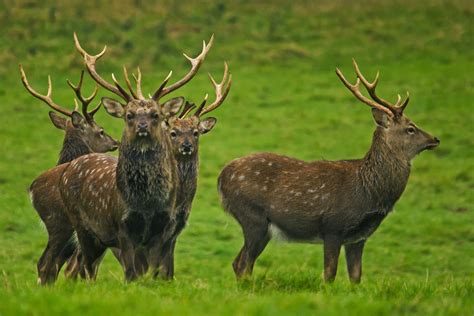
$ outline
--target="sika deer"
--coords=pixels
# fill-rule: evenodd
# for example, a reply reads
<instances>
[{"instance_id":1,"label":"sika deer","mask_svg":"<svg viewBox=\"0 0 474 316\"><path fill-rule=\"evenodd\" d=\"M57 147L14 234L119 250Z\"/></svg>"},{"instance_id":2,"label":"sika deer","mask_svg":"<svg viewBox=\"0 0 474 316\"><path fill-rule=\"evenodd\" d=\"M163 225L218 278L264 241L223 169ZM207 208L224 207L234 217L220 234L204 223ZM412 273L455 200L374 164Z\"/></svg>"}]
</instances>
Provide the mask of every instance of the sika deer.
<instances>
[{"instance_id":1,"label":"sika deer","mask_svg":"<svg viewBox=\"0 0 474 316\"><path fill-rule=\"evenodd\" d=\"M120 147L118 160L107 155L93 154L81 157L73 161L64 172L60 182L60 190L67 207L67 213L77 233L82 255L82 260L87 278L95 279L98 265L107 247L120 248L126 281L136 279L135 258L140 247L148 247L155 258L168 249L157 249L157 241L165 235L171 235L170 227L176 216L177 162L171 155L171 143L162 127L164 120L176 114L185 100L181 97L172 99L162 104L158 103L161 98L184 85L195 76L212 44L213 37L208 45L204 43L202 53L195 58L186 57L190 60L192 67L188 74L172 85L166 87L170 74L156 91L151 98L145 100L141 88L141 75L139 71L136 80L136 91L133 90L124 67L124 73L130 94L121 86L112 74L114 85L106 81L96 72L95 61L104 55L106 48L100 53L94 56L88 54L82 47L74 33L76 48L84 58L88 72L97 83L125 100L126 104L107 98L101 99L107 111L112 116L125 119L125 126ZM152 269L157 270L157 265L152 264Z\"/></svg>"},{"instance_id":2,"label":"sika deer","mask_svg":"<svg viewBox=\"0 0 474 316\"><path fill-rule=\"evenodd\" d=\"M167 248L169 251L157 259L159 264L162 276L166 279L172 279L174 274L174 251L177 238L185 226L191 210L192 203L197 187L197 180L199 165L199 159L198 152L200 135L208 133L214 126L217 121L215 117L211 117L201 120L202 116L212 111L221 105L225 99L231 87L231 75L230 78L227 65L226 63L223 80L219 84L209 75L216 93L216 100L210 105L204 108L207 98L207 96L192 116L186 119L186 115L194 109L195 105L187 102L179 116L174 116L165 121L163 127L166 130L171 141L171 152L177 162L178 172L178 189L176 207L176 217L171 237L167 239L160 239L158 245L172 244ZM138 274L143 274L148 270L148 266L146 250L142 249L139 254L135 259L135 268ZM70 276L75 277L80 271L83 276L82 268L79 263L81 254L78 247L76 256L68 264L68 268ZM116 248L112 249L116 258L120 261L120 250Z\"/></svg>"},{"instance_id":3,"label":"sika deer","mask_svg":"<svg viewBox=\"0 0 474 316\"><path fill-rule=\"evenodd\" d=\"M411 160L422 151L435 148L440 141L422 130L406 117L403 112L408 102L408 96L402 104L400 96L396 104L392 104L376 95L375 90L379 76L370 84L362 75L355 61L353 62L357 76L356 85L351 85L337 68L337 74L344 84L358 99L372 108L372 114L377 125L371 147L363 159L352 160L307 162L292 158L269 153L259 153L234 160L224 167L218 179L218 187L224 209L236 219L242 228L245 240L242 248L233 263L234 272L238 278L252 273L254 264L272 236L279 235L288 240L313 243L322 242L324 246L324 281L333 281L336 275L338 259L341 246L345 247L348 273L351 281L358 283L361 277L362 257L363 248L366 240L377 228L390 211L405 189L410 172ZM358 88L361 81L374 101L364 97Z\"/></svg>"},{"instance_id":4,"label":"sika deer","mask_svg":"<svg viewBox=\"0 0 474 316\"><path fill-rule=\"evenodd\" d=\"M65 131L65 135L59 159L58 165L63 164L53 171L47 171L33 181L29 190L33 206L44 223L48 233L48 243L37 264L38 272L38 283L43 284L55 281L62 265L71 254L73 247L71 237L73 233L73 229L64 211L64 206L57 186L61 175L66 166L64 164L80 156L94 152L104 152L116 150L119 143L105 133L102 127L95 122L93 116L100 109L100 105L91 111L87 109L97 92L97 87L90 97L84 98L81 93L83 78L82 71L79 83L76 87L69 80L68 83L75 92L77 97L82 103L82 116L78 111L78 105L75 99L76 107L74 111L68 110L54 103L51 97L52 90L51 79L48 77L48 92L46 96L35 91L29 84L22 66L20 65L21 78L26 89L34 96L47 104L56 111L70 118L69 120L50 111L49 116L54 126Z\"/></svg>"},{"instance_id":5,"label":"sika deer","mask_svg":"<svg viewBox=\"0 0 474 316\"><path fill-rule=\"evenodd\" d=\"M190 213L197 186L197 180L199 165L198 149L199 141L199 136L208 132L212 129L217 121L215 117L210 117L203 120L199 118L212 111L222 104L230 89L232 80L229 76L227 64L225 64L224 78L218 85L210 75L210 78L216 93L216 99L211 105L204 107L207 97L190 118L185 118L188 111L186 107L179 117L173 117L168 120L165 128L169 132L169 136L171 140L174 156L177 161L179 182L176 207L176 220L174 224L174 232L169 240L161 239L159 244L164 244L171 243L171 246L165 246L169 251L163 254L163 257L158 257L158 262L160 266L160 272L165 279L172 279L174 274L174 251L177 238L185 226Z\"/></svg>"}]
</instances>

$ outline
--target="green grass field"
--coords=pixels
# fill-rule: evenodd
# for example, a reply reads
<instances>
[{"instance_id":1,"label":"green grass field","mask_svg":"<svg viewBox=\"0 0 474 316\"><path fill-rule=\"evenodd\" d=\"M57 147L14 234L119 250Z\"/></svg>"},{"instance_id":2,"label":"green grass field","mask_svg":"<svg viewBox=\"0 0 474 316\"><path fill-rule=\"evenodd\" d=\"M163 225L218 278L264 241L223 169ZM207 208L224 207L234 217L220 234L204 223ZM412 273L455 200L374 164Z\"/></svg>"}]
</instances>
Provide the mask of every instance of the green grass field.
<instances>
[{"instance_id":1,"label":"green grass field","mask_svg":"<svg viewBox=\"0 0 474 316\"><path fill-rule=\"evenodd\" d=\"M74 1L62 4L46 0L41 5L25 0L0 2L0 93L2 114L0 122L0 315L105 314L200 314L275 315L280 314L359 315L410 314L429 315L474 315L474 108L474 4L470 1L341 1L270 1L266 4L249 1L169 1L151 5L142 0L122 1L111 4L104 1ZM87 50L97 52L107 43L109 53L97 64L101 73L121 73L121 65L142 67L144 93L152 92L171 68L175 79L186 72L188 66L180 53L197 54L203 41L215 33L215 43L199 75L179 93L196 102L212 90L205 72L221 77L224 59L228 61L234 80L230 94L223 106L213 114L219 119L216 128L201 139L201 165L199 186L189 224L179 239L176 252L176 279L172 282L144 278L132 284L125 284L120 266L108 252L95 282L67 282L62 275L54 286L42 288L36 284L36 263L46 242L46 232L29 200L26 188L36 176L56 163L63 136L49 121L47 106L30 96L21 84L17 63L23 63L33 87L46 93L47 73L52 75L54 100L72 108L72 93L64 79L77 80L82 64L71 38L75 30ZM397 94L409 90L412 98L406 114L420 126L441 139L441 146L416 158L407 189L392 213L368 241L364 257L364 275L361 285L353 286L348 282L342 255L337 280L328 286L322 282L322 246L271 242L257 262L253 277L242 283L235 282L231 264L243 242L239 225L220 208L216 187L216 179L222 167L234 158L258 151L272 151L308 160L360 158L369 147L374 126L368 107L360 103L343 87L334 72L336 65L352 80L351 57L356 58L363 72L372 79L377 69L381 70L380 95L394 100ZM101 110L97 119L114 137L120 138L123 122L112 118Z\"/></svg>"}]
</instances>

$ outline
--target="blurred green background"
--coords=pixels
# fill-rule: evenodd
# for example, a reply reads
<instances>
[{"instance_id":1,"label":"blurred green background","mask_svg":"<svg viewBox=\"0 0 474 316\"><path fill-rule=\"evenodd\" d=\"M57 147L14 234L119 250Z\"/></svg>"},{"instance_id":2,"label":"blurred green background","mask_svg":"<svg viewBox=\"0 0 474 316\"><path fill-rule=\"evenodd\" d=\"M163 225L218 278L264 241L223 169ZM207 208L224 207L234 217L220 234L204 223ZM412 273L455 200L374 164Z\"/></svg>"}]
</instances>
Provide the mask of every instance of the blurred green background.
<instances>
[{"instance_id":1,"label":"blurred green background","mask_svg":"<svg viewBox=\"0 0 474 316\"><path fill-rule=\"evenodd\" d=\"M472 315L474 308L474 226L473 204L474 175L473 86L474 60L474 5L472 1L370 1L159 1L13 1L0 2L0 107L0 250L0 315L81 314L85 313L106 314L238 314L242 315L309 314L346 315L405 314ZM56 163L63 136L49 121L47 106L27 93L20 81L18 62L23 64L33 87L45 94L48 74L52 76L54 101L72 109L73 94L64 80L78 81L83 62L73 45L72 34L76 30L84 48L92 53L99 52L106 43L109 51L97 65L101 74L120 73L123 63L130 68L141 65L144 93L153 92L172 68L175 80L187 72L189 66L180 53L195 55L200 51L202 41L215 34L215 43L200 72L193 81L177 93L199 103L205 93L213 94L206 72L220 79L224 62L228 60L234 83L226 102L212 114L218 118L216 129L201 138L201 166L198 191L188 226L178 241L176 256L176 281L167 282L145 278L133 284L124 284L120 267L109 253L102 264L97 282L66 282L62 276L55 286L43 288L36 285L36 263L46 242L46 233L29 201L26 189L34 178ZM234 279L231 263L243 243L239 225L220 208L216 187L216 179L222 167L231 159L257 151L272 151L308 160L361 158L369 147L374 126L368 107L355 100L339 81L334 72L336 65L352 80L351 57L356 58L364 74L371 79L380 70L379 94L391 100L408 89L412 97L406 113L416 123L441 139L441 146L416 158L407 189L393 212L369 240L364 255L364 274L362 284L353 286L348 283L342 255L337 280L331 286L322 284L322 246L271 243L257 262L253 278L238 284ZM123 123L100 111L96 120L119 139ZM91 91L93 85L87 76L86 92Z\"/></svg>"}]
</instances>

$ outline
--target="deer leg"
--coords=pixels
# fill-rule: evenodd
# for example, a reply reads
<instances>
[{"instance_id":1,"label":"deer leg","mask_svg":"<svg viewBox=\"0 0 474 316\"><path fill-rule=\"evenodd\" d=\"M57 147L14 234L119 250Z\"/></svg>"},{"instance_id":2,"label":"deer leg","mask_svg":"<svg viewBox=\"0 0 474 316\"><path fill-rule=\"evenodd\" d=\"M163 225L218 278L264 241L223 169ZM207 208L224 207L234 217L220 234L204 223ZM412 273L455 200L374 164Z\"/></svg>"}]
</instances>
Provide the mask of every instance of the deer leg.
<instances>
[{"instance_id":1,"label":"deer leg","mask_svg":"<svg viewBox=\"0 0 474 316\"><path fill-rule=\"evenodd\" d=\"M126 282L131 282L137 278L137 273L135 267L135 259L136 253L135 246L133 243L124 231L121 231L119 234L120 256L123 269L124 269L125 279Z\"/></svg>"},{"instance_id":2,"label":"deer leg","mask_svg":"<svg viewBox=\"0 0 474 316\"><path fill-rule=\"evenodd\" d=\"M346 255L347 270L349 275L350 281L354 283L359 283L362 275L362 257L363 249L365 244L365 240L352 244L348 244L344 246Z\"/></svg>"},{"instance_id":3,"label":"deer leg","mask_svg":"<svg viewBox=\"0 0 474 316\"><path fill-rule=\"evenodd\" d=\"M95 280L97 275L97 270L98 266L97 262L101 262L100 261L104 254L106 249L104 246L100 245L99 241L93 236L89 234L86 230L82 229L81 230L77 230L77 234L82 254L82 262L85 275L83 276L87 279L91 280Z\"/></svg>"},{"instance_id":4,"label":"deer leg","mask_svg":"<svg viewBox=\"0 0 474 316\"><path fill-rule=\"evenodd\" d=\"M257 258L263 251L270 240L270 236L268 232L268 222L266 219L259 222L258 224L254 222L251 226L244 226L244 236L245 240L244 245L234 262L233 267L238 280L244 276L249 276L252 274L254 265Z\"/></svg>"},{"instance_id":5,"label":"deer leg","mask_svg":"<svg viewBox=\"0 0 474 316\"><path fill-rule=\"evenodd\" d=\"M49 237L48 243L38 263L38 282L43 285L47 283L54 283L56 280L60 269L62 265L57 259L62 253L63 249L68 248L70 243L73 232L72 228L68 228L59 230L54 232L50 232Z\"/></svg>"},{"instance_id":6,"label":"deer leg","mask_svg":"<svg viewBox=\"0 0 474 316\"><path fill-rule=\"evenodd\" d=\"M338 260L342 243L338 238L332 237L324 237L324 282L330 282L334 281L337 272Z\"/></svg>"},{"instance_id":7,"label":"deer leg","mask_svg":"<svg viewBox=\"0 0 474 316\"><path fill-rule=\"evenodd\" d=\"M173 239L168 249L168 250L164 255L161 266L160 267L160 272L164 278L168 280L173 279L174 273L174 252L176 244L176 239Z\"/></svg>"},{"instance_id":8,"label":"deer leg","mask_svg":"<svg viewBox=\"0 0 474 316\"><path fill-rule=\"evenodd\" d=\"M82 252L78 246L74 251L73 253L67 261L66 266L64 273L65 277L69 279L76 279L81 270L83 270L82 256Z\"/></svg>"}]
</instances>

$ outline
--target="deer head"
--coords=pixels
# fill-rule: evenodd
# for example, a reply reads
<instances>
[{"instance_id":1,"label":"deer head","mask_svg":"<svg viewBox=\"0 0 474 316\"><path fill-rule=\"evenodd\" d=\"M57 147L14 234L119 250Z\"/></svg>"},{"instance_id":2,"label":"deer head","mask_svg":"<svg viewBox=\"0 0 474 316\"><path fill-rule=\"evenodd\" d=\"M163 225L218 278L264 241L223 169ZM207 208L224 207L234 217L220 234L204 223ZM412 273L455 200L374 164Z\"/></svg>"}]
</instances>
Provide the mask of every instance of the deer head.
<instances>
[{"instance_id":1,"label":"deer head","mask_svg":"<svg viewBox=\"0 0 474 316\"><path fill-rule=\"evenodd\" d=\"M203 101L192 116L187 118L185 117L197 106L187 101L179 116L174 116L164 121L162 125L165 130L168 131L175 157L180 157L193 156L197 154L200 135L208 133L215 125L218 120L212 116L201 120L202 116L216 109L222 104L230 90L232 82L232 77L229 72L227 63L225 63L224 75L222 81L218 84L209 73L209 77L215 91L216 98L213 103L205 107L208 95L206 95Z\"/></svg>"},{"instance_id":2,"label":"deer head","mask_svg":"<svg viewBox=\"0 0 474 316\"><path fill-rule=\"evenodd\" d=\"M192 66L190 70L182 79L167 87L166 86L172 74L171 71L153 95L148 98L144 98L141 87L141 73L139 68L137 72L137 76L133 76L136 82L136 90L133 89L128 75L127 68L123 68L125 80L130 92L128 92L119 84L113 73L112 78L114 84L109 83L98 74L95 69L95 62L104 55L106 51L106 47L98 54L94 56L87 53L81 46L75 33L74 38L77 49L84 58L87 70L95 81L104 88L112 92L124 100L124 103L108 98L103 98L102 102L107 112L111 115L125 120L125 127L123 139L127 143L138 142L143 149L161 140L162 131L161 126L162 122L176 114L184 103L184 98L180 97L174 98L163 103L159 103L161 98L183 86L193 78L199 69L213 43L213 36L207 45L204 41L202 51L195 59L183 54L190 62Z\"/></svg>"},{"instance_id":3,"label":"deer head","mask_svg":"<svg viewBox=\"0 0 474 316\"><path fill-rule=\"evenodd\" d=\"M71 111L55 103L52 99L52 88L51 77L48 75L48 91L46 95L42 95L32 88L29 83L22 65L19 65L22 82L26 89L35 97L41 100L51 107L56 112L50 111L49 116L54 126L66 132L66 137L65 141L69 139L79 139L89 147L91 152L104 152L116 150L119 143L106 133L102 127L95 122L94 116L100 108L100 104L88 112L88 107L97 94L97 86L90 96L86 98L82 95L81 90L83 81L84 71L82 71L77 87L68 80L68 83L74 91L77 97L82 104L82 115L79 111L79 105L76 99L74 99L75 105L75 109ZM68 119L56 114L57 111L70 119Z\"/></svg>"},{"instance_id":4,"label":"deer head","mask_svg":"<svg viewBox=\"0 0 474 316\"><path fill-rule=\"evenodd\" d=\"M347 81L340 70L336 68L336 73L345 86L352 92L355 97L372 108L372 114L376 124L378 126L377 131L383 140L392 152L396 153L406 160L409 161L414 158L417 154L427 149L432 149L438 146L440 142L439 138L434 137L420 128L405 115L404 111L409 101L409 92L403 102L400 94L396 103L394 104L380 97L378 97L375 90L378 83L379 71L372 84L363 76L355 60L353 58L353 64L357 77L356 83L353 85ZM361 81L372 99L366 97L361 93L359 88Z\"/></svg>"}]
</instances>

